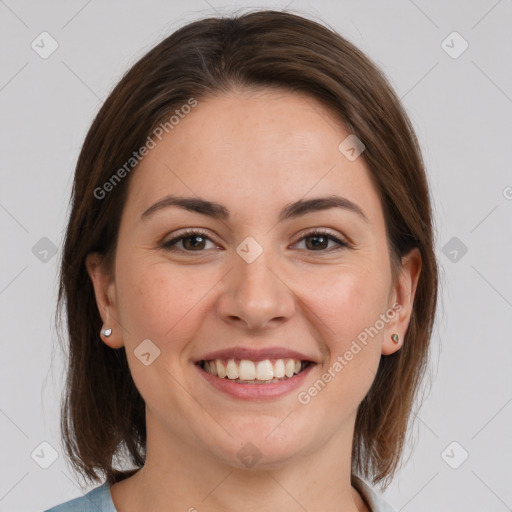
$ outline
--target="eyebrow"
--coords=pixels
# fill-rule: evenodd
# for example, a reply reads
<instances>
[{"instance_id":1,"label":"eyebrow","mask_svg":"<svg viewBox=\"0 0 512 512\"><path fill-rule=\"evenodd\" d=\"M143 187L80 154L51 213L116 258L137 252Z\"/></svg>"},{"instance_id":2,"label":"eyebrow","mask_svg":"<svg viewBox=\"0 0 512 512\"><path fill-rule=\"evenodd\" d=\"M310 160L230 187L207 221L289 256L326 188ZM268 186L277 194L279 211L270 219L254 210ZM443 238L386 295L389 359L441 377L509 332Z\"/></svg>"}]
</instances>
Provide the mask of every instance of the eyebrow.
<instances>
[{"instance_id":1,"label":"eyebrow","mask_svg":"<svg viewBox=\"0 0 512 512\"><path fill-rule=\"evenodd\" d=\"M279 222L298 217L313 212L334 208L338 208L352 212L361 217L365 222L369 222L368 218L360 207L355 203L346 198L335 195L328 196L310 199L303 199L287 204L281 211L278 218ZM178 207L185 210L209 216L216 219L223 220L227 220L230 216L230 211L223 204L197 197L187 197L168 195L155 203L142 213L141 220L144 220L163 209L171 207Z\"/></svg>"}]
</instances>

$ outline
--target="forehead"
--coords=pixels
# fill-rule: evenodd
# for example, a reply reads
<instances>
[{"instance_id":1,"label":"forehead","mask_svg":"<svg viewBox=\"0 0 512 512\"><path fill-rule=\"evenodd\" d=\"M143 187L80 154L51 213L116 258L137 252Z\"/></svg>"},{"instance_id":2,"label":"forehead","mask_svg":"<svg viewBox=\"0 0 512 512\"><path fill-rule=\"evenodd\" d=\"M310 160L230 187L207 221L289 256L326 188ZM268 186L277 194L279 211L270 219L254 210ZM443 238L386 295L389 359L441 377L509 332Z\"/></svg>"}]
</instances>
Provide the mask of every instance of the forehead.
<instances>
[{"instance_id":1,"label":"forehead","mask_svg":"<svg viewBox=\"0 0 512 512\"><path fill-rule=\"evenodd\" d=\"M300 93L278 90L261 90L257 91L237 91L202 100L169 131L144 158L135 171L130 184L127 209L141 212L166 194L198 196L231 205L229 209L249 216L281 207L283 202L329 194L338 193L363 205L369 217L377 218L381 213L378 196L363 157L351 161L340 151L339 146L350 133L340 119L316 99Z\"/></svg>"}]
</instances>

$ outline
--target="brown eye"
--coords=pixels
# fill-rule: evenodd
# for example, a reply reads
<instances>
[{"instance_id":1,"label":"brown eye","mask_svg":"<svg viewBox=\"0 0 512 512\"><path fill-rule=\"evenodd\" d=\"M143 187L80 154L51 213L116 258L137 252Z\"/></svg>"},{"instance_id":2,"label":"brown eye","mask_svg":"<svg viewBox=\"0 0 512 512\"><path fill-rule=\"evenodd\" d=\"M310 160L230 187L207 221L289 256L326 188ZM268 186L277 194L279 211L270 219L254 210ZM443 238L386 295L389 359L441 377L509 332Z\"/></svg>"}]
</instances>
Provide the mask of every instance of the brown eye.
<instances>
[{"instance_id":1,"label":"brown eye","mask_svg":"<svg viewBox=\"0 0 512 512\"><path fill-rule=\"evenodd\" d=\"M182 234L179 236L163 243L162 248L172 251L183 252L202 252L209 248L205 246L210 242L215 245L209 237L204 233L197 231L191 231Z\"/></svg>"},{"instance_id":2,"label":"brown eye","mask_svg":"<svg viewBox=\"0 0 512 512\"><path fill-rule=\"evenodd\" d=\"M305 237L306 241L306 248L314 250L319 249L326 250L329 242L329 238L324 236L316 235L312 236Z\"/></svg>"},{"instance_id":3,"label":"brown eye","mask_svg":"<svg viewBox=\"0 0 512 512\"><path fill-rule=\"evenodd\" d=\"M305 241L305 246L308 251L317 252L329 252L338 250L349 247L349 244L345 242L328 232L316 230L304 236L299 242L303 240ZM335 246L329 246L329 242L334 242Z\"/></svg>"},{"instance_id":4,"label":"brown eye","mask_svg":"<svg viewBox=\"0 0 512 512\"><path fill-rule=\"evenodd\" d=\"M183 247L187 250L195 250L200 249L198 250L204 249L206 238L202 236L198 235L193 235L195 236L183 237L182 239Z\"/></svg>"}]
</instances>

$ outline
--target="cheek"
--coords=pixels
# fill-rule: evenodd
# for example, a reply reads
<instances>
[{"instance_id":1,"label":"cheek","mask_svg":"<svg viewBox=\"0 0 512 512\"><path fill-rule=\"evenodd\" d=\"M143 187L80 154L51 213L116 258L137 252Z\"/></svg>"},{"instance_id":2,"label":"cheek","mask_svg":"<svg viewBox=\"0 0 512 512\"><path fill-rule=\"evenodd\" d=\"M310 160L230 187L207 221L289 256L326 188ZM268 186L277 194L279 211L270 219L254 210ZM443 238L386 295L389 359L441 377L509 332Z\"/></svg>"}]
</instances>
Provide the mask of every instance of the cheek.
<instances>
[{"instance_id":1,"label":"cheek","mask_svg":"<svg viewBox=\"0 0 512 512\"><path fill-rule=\"evenodd\" d=\"M378 321L381 325L380 315L386 312L386 300L389 289L385 273L369 272L365 269L345 268L334 270L327 280L316 281L316 288L311 287L312 282L307 283L310 290L316 289L316 293L304 293L305 311L311 310L314 324L328 352L318 378L310 388L303 389L298 401L305 405L312 404L311 413L324 418L325 425L335 426L341 418L355 411L371 387L378 369L381 357L382 329L376 332L371 329Z\"/></svg>"},{"instance_id":2,"label":"cheek","mask_svg":"<svg viewBox=\"0 0 512 512\"><path fill-rule=\"evenodd\" d=\"M328 353L321 371L324 383L329 382L322 394L324 400L335 408L341 406L340 412L354 410L369 390L377 372L381 357L381 348L383 333L380 316L386 312L391 277L385 264L361 258L357 264L350 264L330 269L328 275L317 280L312 276L305 281L302 296L306 306L303 311L311 310L314 325L317 329ZM323 389L324 384L319 383L317 389ZM311 389L312 397L318 390ZM375 324L382 329L373 330Z\"/></svg>"},{"instance_id":3,"label":"cheek","mask_svg":"<svg viewBox=\"0 0 512 512\"><path fill-rule=\"evenodd\" d=\"M219 278L216 272L209 271L199 272L196 267L178 268L166 261L154 263L133 259L119 262L118 275L123 276L116 284L119 314L127 335L126 344L137 343L146 338L153 340L162 349L167 348L171 339L173 348L180 346L180 340L186 341L187 335L192 333L193 326L197 323L197 317L208 302L207 291L213 289Z\"/></svg>"},{"instance_id":4,"label":"cheek","mask_svg":"<svg viewBox=\"0 0 512 512\"><path fill-rule=\"evenodd\" d=\"M346 266L330 269L328 274L320 279L316 276L310 274L308 278L301 278L302 295L301 299L307 306L306 310L311 310L318 319L314 325L322 326L322 335L325 340L330 340L331 351L337 348L341 349L365 329L375 324L380 314L386 312L386 302L389 291L388 275L379 268Z\"/></svg>"},{"instance_id":5,"label":"cheek","mask_svg":"<svg viewBox=\"0 0 512 512\"><path fill-rule=\"evenodd\" d=\"M167 404L183 396L181 385L182 364L187 356L186 350L189 343L196 335L206 308L211 307L207 292L213 288L219 279L212 271L198 272L197 268L178 269L167 261L155 263L134 258L121 261L116 265L117 275L121 277L115 281L118 301L118 315L120 316L127 356L132 376L136 385L147 404ZM136 358L137 347L146 339L151 340L160 350L159 356L147 367Z\"/></svg>"}]
</instances>

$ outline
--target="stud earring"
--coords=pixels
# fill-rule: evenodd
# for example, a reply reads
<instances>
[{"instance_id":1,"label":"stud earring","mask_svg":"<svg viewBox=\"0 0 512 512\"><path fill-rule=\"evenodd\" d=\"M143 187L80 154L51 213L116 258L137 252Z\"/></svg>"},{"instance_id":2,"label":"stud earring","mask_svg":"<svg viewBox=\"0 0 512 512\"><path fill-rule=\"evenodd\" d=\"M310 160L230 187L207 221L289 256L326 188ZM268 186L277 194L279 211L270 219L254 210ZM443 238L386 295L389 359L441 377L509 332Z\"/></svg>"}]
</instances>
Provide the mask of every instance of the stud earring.
<instances>
[{"instance_id":1,"label":"stud earring","mask_svg":"<svg viewBox=\"0 0 512 512\"><path fill-rule=\"evenodd\" d=\"M105 337L109 337L112 333L112 329L110 328L107 329L103 330L102 329L101 334L104 335Z\"/></svg>"},{"instance_id":2,"label":"stud earring","mask_svg":"<svg viewBox=\"0 0 512 512\"><path fill-rule=\"evenodd\" d=\"M391 338L394 343L398 344L400 340L399 339L399 335L395 333L391 335Z\"/></svg>"}]
</instances>

